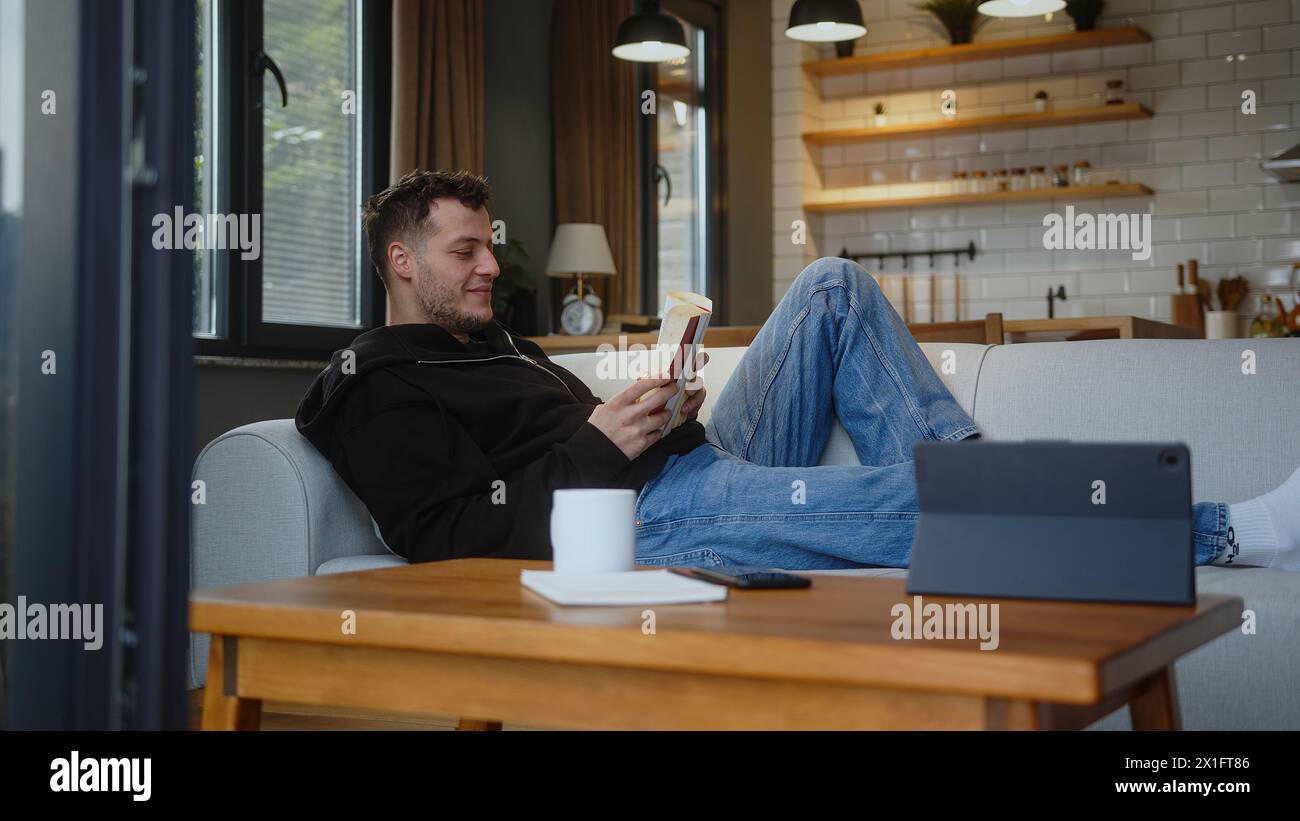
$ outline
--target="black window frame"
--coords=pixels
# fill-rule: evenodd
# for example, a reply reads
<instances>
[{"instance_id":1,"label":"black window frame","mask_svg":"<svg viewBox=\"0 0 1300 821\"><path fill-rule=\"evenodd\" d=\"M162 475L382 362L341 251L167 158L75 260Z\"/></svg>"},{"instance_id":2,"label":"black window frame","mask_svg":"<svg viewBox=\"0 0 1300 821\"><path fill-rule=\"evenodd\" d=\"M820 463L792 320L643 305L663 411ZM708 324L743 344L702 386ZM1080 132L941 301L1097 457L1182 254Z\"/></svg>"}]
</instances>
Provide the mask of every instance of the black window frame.
<instances>
[{"instance_id":1,"label":"black window frame","mask_svg":"<svg viewBox=\"0 0 1300 821\"><path fill-rule=\"evenodd\" d=\"M725 324L726 251L725 142L725 83L722 52L724 16L717 0L661 0L661 10L679 17L704 31L708 42L704 73L709 134L705 148L708 160L701 201L708 209L710 242L704 262L706 274L705 288L714 304L713 325ZM654 167L658 159L658 132L656 116L639 117L640 176L640 234L641 295L642 314L658 313L658 203L659 188L654 179ZM637 66L637 80L640 90L657 89L658 63L642 63Z\"/></svg>"},{"instance_id":2,"label":"black window frame","mask_svg":"<svg viewBox=\"0 0 1300 821\"><path fill-rule=\"evenodd\" d=\"M222 337L193 336L198 355L287 359L325 359L335 351L346 348L362 332L386 324L385 291L364 250L360 256L360 328L264 322L262 318L262 258L244 261L237 252L220 254L221 276L214 272L214 290L224 286L225 325ZM216 56L223 68L221 90L229 115L220 138L228 159L217 167L221 186L230 194L226 205L230 213L262 214L264 83L276 83L270 71L257 71L257 59L263 48L263 0L223 3L226 12L219 18L221 51ZM391 3L362 0L362 100L367 101L361 112L360 137L362 148L362 199L388 186L391 94Z\"/></svg>"}]
</instances>

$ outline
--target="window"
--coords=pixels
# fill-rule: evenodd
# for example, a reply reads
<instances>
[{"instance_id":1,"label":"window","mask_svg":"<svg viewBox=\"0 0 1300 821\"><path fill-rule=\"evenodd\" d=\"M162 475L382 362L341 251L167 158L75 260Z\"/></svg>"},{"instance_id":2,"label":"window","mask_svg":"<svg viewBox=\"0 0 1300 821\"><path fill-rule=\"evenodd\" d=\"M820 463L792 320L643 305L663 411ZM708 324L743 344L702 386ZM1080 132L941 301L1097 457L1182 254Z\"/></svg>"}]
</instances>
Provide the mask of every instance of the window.
<instances>
[{"instance_id":1,"label":"window","mask_svg":"<svg viewBox=\"0 0 1300 821\"><path fill-rule=\"evenodd\" d=\"M362 199L360 122L370 101L355 92L362 88L360 0L316 0L307 4L285 0L265 0L264 49L276 57L294 94L293 108L279 106L277 87L264 83L263 110L263 243L262 314L264 322L313 324L357 329L361 327L360 275L366 266L358 214ZM355 116L343 115L344 105L350 103Z\"/></svg>"},{"instance_id":2,"label":"window","mask_svg":"<svg viewBox=\"0 0 1300 821\"><path fill-rule=\"evenodd\" d=\"M199 22L198 128L195 169L199 204L204 215L223 215L230 238L238 224L241 245L214 239L195 251L194 328L202 353L319 356L345 346L361 331L382 323L382 290L369 262L359 220L360 204L386 180L388 87L385 5L354 0L321 0L308 4L286 0L196 0Z\"/></svg>"},{"instance_id":3,"label":"window","mask_svg":"<svg viewBox=\"0 0 1300 821\"><path fill-rule=\"evenodd\" d=\"M195 17L197 42L196 121L195 196L203 214L226 212L228 204L224 191L218 191L214 169L224 165L228 147L228 134L221 134L214 118L219 107L225 108L224 95L220 94L220 83L225 79L216 56L224 45L216 38L220 27L215 22L217 0L197 0ZM196 336L203 338L224 337L228 328L224 260L215 250L197 249L195 255L193 329Z\"/></svg>"},{"instance_id":4,"label":"window","mask_svg":"<svg viewBox=\"0 0 1300 821\"><path fill-rule=\"evenodd\" d=\"M642 233L643 302L647 313L658 312L667 293L678 290L698 291L718 301L722 255L720 196L720 104L718 66L719 13L714 5L704 0L668 0L662 7L681 21L692 53L684 58L644 67L643 87L656 90L656 117L644 119L642 141L647 156L643 172Z\"/></svg>"}]
</instances>

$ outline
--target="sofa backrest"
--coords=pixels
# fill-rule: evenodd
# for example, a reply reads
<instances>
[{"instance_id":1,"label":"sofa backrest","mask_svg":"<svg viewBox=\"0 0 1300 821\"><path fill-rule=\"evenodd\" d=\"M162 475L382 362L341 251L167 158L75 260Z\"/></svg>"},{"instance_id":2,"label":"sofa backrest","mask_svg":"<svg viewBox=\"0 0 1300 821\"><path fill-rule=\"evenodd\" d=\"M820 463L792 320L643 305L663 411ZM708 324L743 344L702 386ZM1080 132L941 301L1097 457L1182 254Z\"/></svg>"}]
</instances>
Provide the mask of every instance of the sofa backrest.
<instances>
[{"instance_id":1,"label":"sofa backrest","mask_svg":"<svg viewBox=\"0 0 1300 821\"><path fill-rule=\"evenodd\" d=\"M985 438L992 440L1067 439L1078 441L1178 441L1187 444L1192 453L1193 494L1196 501L1239 501L1263 493L1284 481L1300 462L1300 341L1289 339L1244 339L1236 340L1108 340L1000 345L920 343L921 349L961 407L971 414ZM631 380L599 378L600 354L558 355L554 360L578 375L602 398L610 398ZM700 415L703 422L745 349L741 348L710 349L710 363L702 372L711 392ZM836 423L820 464L855 464L857 460L847 433ZM1254 373L1243 368L1253 356Z\"/></svg>"},{"instance_id":2,"label":"sofa backrest","mask_svg":"<svg viewBox=\"0 0 1300 821\"><path fill-rule=\"evenodd\" d=\"M1236 339L1232 340L1110 340L1002 345L991 348L982 362L972 416L987 439L1065 438L1080 441L1181 441L1190 447L1195 501L1240 501L1267 491L1284 481L1300 462L1300 339ZM1253 374L1242 367L1253 361Z\"/></svg>"},{"instance_id":3,"label":"sofa backrest","mask_svg":"<svg viewBox=\"0 0 1300 821\"><path fill-rule=\"evenodd\" d=\"M977 377L984 357L991 346L965 343L920 343L921 348L946 386L961 406L969 413L974 401ZM552 360L574 373L587 384L598 397L607 400L632 383L633 379L624 375L628 370L596 353L556 355ZM747 349L742 347L708 348L709 362L701 372L709 392L698 417L701 422L707 422L713 407L724 386ZM819 464L857 464L858 460L847 433L835 423ZM613 354L626 362L627 355Z\"/></svg>"}]
</instances>

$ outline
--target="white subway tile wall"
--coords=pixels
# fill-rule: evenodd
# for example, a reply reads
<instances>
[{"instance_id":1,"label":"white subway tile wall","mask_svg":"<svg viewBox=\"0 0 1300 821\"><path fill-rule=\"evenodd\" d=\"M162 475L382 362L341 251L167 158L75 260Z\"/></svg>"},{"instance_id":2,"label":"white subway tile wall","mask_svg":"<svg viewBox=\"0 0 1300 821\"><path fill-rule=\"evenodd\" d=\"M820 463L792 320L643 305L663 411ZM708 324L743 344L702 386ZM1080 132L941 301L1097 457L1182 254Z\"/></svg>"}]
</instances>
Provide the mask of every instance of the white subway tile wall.
<instances>
[{"instance_id":1,"label":"white subway tile wall","mask_svg":"<svg viewBox=\"0 0 1300 821\"><path fill-rule=\"evenodd\" d=\"M1176 265L1196 257L1204 280L1244 275L1256 291L1286 295L1292 263L1300 260L1300 183L1284 184L1258 167L1261 161L1300 142L1300 0L1109 0L1100 26L1140 25L1153 36L1150 43L819 78L806 75L802 62L834 56L832 47L796 43L783 35L792 0L772 0L774 127L774 301L781 297L802 268L819 256L957 247L976 242L977 260L916 257L905 271L899 259L864 262L901 310L902 277L909 277L913 321L948 320L955 316L953 272L960 273L962 319L1000 310L1007 319L1045 317L1047 291L1064 285L1069 299L1056 305L1057 315L1130 314L1168 320ZM854 211L805 213L803 203L947 194L953 172L1072 163L1087 159L1097 180L1145 183L1157 193L1150 197ZM809 147L800 136L810 130L871 127L876 102L884 103L887 125L940 119L941 92L953 89L961 117L1032 112L1034 92L1045 89L1054 109L1100 105L1109 79L1124 80L1123 99L1144 104L1156 113L1151 119ZM1149 260L1134 260L1128 251L1045 251L1043 216L1071 204L1081 213L1152 213L1153 251ZM914 0L859 0L869 30L854 53L877 54L947 45L930 16L913 9ZM1069 32L1073 22L1061 12L1050 23L1038 18L991 21L976 34L977 42ZM1241 112L1245 91L1254 92L1255 114ZM936 274L937 305L930 302L930 273ZM1252 297L1243 308L1243 324L1259 303Z\"/></svg>"}]
</instances>

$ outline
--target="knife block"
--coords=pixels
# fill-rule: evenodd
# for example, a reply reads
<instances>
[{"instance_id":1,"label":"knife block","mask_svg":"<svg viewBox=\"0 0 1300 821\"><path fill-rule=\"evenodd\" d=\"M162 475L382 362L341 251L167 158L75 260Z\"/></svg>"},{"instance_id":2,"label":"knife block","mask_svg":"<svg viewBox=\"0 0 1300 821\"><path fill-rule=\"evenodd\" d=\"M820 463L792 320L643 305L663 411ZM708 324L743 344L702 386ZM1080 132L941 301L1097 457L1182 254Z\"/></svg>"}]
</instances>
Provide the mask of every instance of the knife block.
<instances>
[{"instance_id":1,"label":"knife block","mask_svg":"<svg viewBox=\"0 0 1300 821\"><path fill-rule=\"evenodd\" d=\"M1185 327L1196 329L1204 339L1205 323L1198 296L1194 294L1172 294L1171 299L1171 316L1173 324Z\"/></svg>"}]
</instances>

